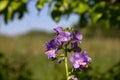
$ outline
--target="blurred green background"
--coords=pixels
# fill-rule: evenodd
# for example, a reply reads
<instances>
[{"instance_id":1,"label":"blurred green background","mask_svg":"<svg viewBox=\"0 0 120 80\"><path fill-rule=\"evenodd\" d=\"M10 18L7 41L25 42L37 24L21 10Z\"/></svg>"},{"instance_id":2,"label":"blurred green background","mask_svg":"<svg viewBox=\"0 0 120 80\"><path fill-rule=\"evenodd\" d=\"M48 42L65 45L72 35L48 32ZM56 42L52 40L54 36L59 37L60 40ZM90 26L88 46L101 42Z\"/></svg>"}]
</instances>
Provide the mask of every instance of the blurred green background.
<instances>
[{"instance_id":1,"label":"blurred green background","mask_svg":"<svg viewBox=\"0 0 120 80\"><path fill-rule=\"evenodd\" d=\"M83 50L87 50L88 51L88 55L92 58L92 62L87 70L83 71L79 73L79 80L120 80L120 13L119 0L102 1L100 0L74 0L76 1L70 0L56 0L54 3L54 0L42 0L36 0L36 7L39 11L43 8L45 3L49 3L52 9L51 12L52 19L57 22L59 21L61 17L65 17L65 16L69 17L71 13L74 13L79 15L80 17L79 21L71 27L80 31L84 36L81 46ZM63 63L59 64L55 61L48 60L46 55L44 54L45 48L45 43L54 37L56 35L53 33L49 33L42 31L32 31L25 34L11 37L10 36L0 35L0 80L65 80L65 72L64 65ZM29 4L29 0L23 0L19 1L15 0L6 1L0 0L0 15L4 16L3 22L4 21L9 26L8 22L14 19L15 14L18 13L19 15L19 19L25 18L24 17L25 12L27 12L27 4ZM15 7L13 6L18 5Z\"/></svg>"},{"instance_id":2,"label":"blurred green background","mask_svg":"<svg viewBox=\"0 0 120 80\"><path fill-rule=\"evenodd\" d=\"M51 39L55 35L53 34L49 34L41 32L31 32L27 34L19 36L13 37L0 36L0 52L1 50L0 64L2 77L9 78L7 79L2 79L5 80L27 80L27 78L31 80L63 80L61 79L65 77L64 63L59 64L55 61L48 60L46 55L44 54L45 48L45 42ZM84 77L83 76L83 80L91 80L95 80L101 76L106 76L104 77L108 80L118 80L120 79L115 79L111 76L117 75L115 76L119 77L120 71L120 40L119 38L95 36L91 38L92 37L85 37L88 35L84 33L84 37L83 42L81 46L83 50L87 50L88 51L88 55L92 58L92 62L90 65L91 69L89 70L88 68L88 72L84 71L82 73L80 76L80 78L82 74ZM21 74L23 78L24 77L26 78L24 79L18 79L18 75L20 77ZM86 79L88 75L89 77L90 76L93 78ZM111 72L109 72L109 70L114 70ZM7 67L3 67L6 65L7 65ZM119 64L116 66L114 65ZM85 76L83 75L87 75L87 76ZM24 63L24 68L23 66Z\"/></svg>"}]
</instances>

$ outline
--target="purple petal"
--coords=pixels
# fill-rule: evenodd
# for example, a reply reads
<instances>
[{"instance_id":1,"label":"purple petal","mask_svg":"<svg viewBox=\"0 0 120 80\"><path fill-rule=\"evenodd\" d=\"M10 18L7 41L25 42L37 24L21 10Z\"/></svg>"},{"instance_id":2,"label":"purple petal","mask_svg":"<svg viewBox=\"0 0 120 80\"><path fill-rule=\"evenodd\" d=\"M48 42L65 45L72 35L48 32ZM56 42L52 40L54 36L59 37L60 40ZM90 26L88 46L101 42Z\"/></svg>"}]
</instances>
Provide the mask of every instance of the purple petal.
<instances>
[{"instance_id":1,"label":"purple petal","mask_svg":"<svg viewBox=\"0 0 120 80\"><path fill-rule=\"evenodd\" d=\"M75 52L74 55L74 57L78 59L81 58L80 53L79 52Z\"/></svg>"},{"instance_id":2,"label":"purple petal","mask_svg":"<svg viewBox=\"0 0 120 80\"><path fill-rule=\"evenodd\" d=\"M77 34L76 37L78 40L82 40L83 36L82 34Z\"/></svg>"},{"instance_id":3,"label":"purple petal","mask_svg":"<svg viewBox=\"0 0 120 80\"><path fill-rule=\"evenodd\" d=\"M63 32L59 33L60 34L56 37L56 41L57 40L60 42L65 42L70 40L71 38L70 33L68 32Z\"/></svg>"},{"instance_id":4,"label":"purple petal","mask_svg":"<svg viewBox=\"0 0 120 80\"><path fill-rule=\"evenodd\" d=\"M48 59L53 58L57 57L56 56L56 54L48 54Z\"/></svg>"},{"instance_id":5,"label":"purple petal","mask_svg":"<svg viewBox=\"0 0 120 80\"><path fill-rule=\"evenodd\" d=\"M72 77L72 80L79 80L75 77Z\"/></svg>"},{"instance_id":6,"label":"purple petal","mask_svg":"<svg viewBox=\"0 0 120 80\"><path fill-rule=\"evenodd\" d=\"M73 64L74 68L79 68L80 66L81 65L75 63Z\"/></svg>"},{"instance_id":7,"label":"purple petal","mask_svg":"<svg viewBox=\"0 0 120 80\"><path fill-rule=\"evenodd\" d=\"M54 39L50 40L50 41L46 43L46 46L48 50L52 49L56 49L59 48L60 44L61 46L61 43Z\"/></svg>"},{"instance_id":8,"label":"purple petal","mask_svg":"<svg viewBox=\"0 0 120 80\"><path fill-rule=\"evenodd\" d=\"M73 56L68 59L73 63L75 62L75 58Z\"/></svg>"},{"instance_id":9,"label":"purple petal","mask_svg":"<svg viewBox=\"0 0 120 80\"><path fill-rule=\"evenodd\" d=\"M70 36L72 34L69 32L65 32L63 33L67 36Z\"/></svg>"},{"instance_id":10,"label":"purple petal","mask_svg":"<svg viewBox=\"0 0 120 80\"><path fill-rule=\"evenodd\" d=\"M88 56L86 51L85 50L82 54L82 56L85 60L83 61L89 62L87 63L91 62L91 58Z\"/></svg>"},{"instance_id":11,"label":"purple petal","mask_svg":"<svg viewBox=\"0 0 120 80\"><path fill-rule=\"evenodd\" d=\"M61 27L57 27L53 29L56 31L57 35L62 32L62 28Z\"/></svg>"},{"instance_id":12,"label":"purple petal","mask_svg":"<svg viewBox=\"0 0 120 80\"><path fill-rule=\"evenodd\" d=\"M46 44L47 49L50 49L54 47L54 40L55 39L51 40L48 42Z\"/></svg>"},{"instance_id":13,"label":"purple petal","mask_svg":"<svg viewBox=\"0 0 120 80\"><path fill-rule=\"evenodd\" d=\"M87 56L87 51L83 51L82 54L83 56Z\"/></svg>"},{"instance_id":14,"label":"purple petal","mask_svg":"<svg viewBox=\"0 0 120 80\"><path fill-rule=\"evenodd\" d=\"M51 50L47 50L45 53L48 57L49 58L55 58L56 56L56 50L52 49Z\"/></svg>"},{"instance_id":15,"label":"purple petal","mask_svg":"<svg viewBox=\"0 0 120 80\"><path fill-rule=\"evenodd\" d=\"M83 35L78 32L80 31L76 30L73 32L73 39L81 42L81 41L83 37Z\"/></svg>"}]
</instances>

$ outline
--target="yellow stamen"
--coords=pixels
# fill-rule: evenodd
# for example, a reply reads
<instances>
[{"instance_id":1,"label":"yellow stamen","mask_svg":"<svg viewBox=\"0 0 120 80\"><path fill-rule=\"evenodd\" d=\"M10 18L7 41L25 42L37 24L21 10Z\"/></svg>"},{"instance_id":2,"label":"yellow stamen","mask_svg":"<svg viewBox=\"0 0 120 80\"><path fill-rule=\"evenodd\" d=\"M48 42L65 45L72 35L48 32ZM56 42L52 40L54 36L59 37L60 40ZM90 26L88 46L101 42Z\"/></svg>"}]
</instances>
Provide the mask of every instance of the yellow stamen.
<instances>
[{"instance_id":1,"label":"yellow stamen","mask_svg":"<svg viewBox=\"0 0 120 80\"><path fill-rule=\"evenodd\" d=\"M79 63L82 64L83 60L79 60Z\"/></svg>"},{"instance_id":2,"label":"yellow stamen","mask_svg":"<svg viewBox=\"0 0 120 80\"><path fill-rule=\"evenodd\" d=\"M88 68L88 65L86 63L85 68Z\"/></svg>"}]
</instances>

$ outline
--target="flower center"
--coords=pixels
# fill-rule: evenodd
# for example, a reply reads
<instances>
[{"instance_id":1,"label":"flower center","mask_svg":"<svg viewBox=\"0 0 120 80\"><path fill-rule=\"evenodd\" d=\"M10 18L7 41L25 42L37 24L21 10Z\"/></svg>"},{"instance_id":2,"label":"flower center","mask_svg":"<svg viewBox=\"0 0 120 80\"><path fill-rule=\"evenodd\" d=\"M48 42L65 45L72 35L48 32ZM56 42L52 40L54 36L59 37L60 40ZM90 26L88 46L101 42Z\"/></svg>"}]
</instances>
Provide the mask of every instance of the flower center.
<instances>
[{"instance_id":1,"label":"flower center","mask_svg":"<svg viewBox=\"0 0 120 80\"><path fill-rule=\"evenodd\" d=\"M83 60L79 60L79 61L80 66L83 62Z\"/></svg>"},{"instance_id":2,"label":"flower center","mask_svg":"<svg viewBox=\"0 0 120 80\"><path fill-rule=\"evenodd\" d=\"M81 65L83 62L83 60L76 60L76 63Z\"/></svg>"}]
</instances>

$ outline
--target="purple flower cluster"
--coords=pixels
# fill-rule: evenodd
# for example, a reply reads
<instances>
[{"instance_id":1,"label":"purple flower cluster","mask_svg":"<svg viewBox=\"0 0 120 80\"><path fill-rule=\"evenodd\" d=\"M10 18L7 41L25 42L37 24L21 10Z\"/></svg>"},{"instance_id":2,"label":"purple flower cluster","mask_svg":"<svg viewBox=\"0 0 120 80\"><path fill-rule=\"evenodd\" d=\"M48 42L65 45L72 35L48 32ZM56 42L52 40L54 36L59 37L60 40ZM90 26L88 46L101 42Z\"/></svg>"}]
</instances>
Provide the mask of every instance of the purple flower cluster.
<instances>
[{"instance_id":1,"label":"purple flower cluster","mask_svg":"<svg viewBox=\"0 0 120 80\"><path fill-rule=\"evenodd\" d=\"M56 58L57 51L61 45L65 42L69 41L71 38L71 33L67 31L62 30L62 28L60 27L54 28L55 32L56 30L57 35L55 39L51 40L50 41L46 43L46 45L47 51L46 49L45 53L48 57L49 58Z\"/></svg>"},{"instance_id":2,"label":"purple flower cluster","mask_svg":"<svg viewBox=\"0 0 120 80\"><path fill-rule=\"evenodd\" d=\"M46 49L45 53L48 57L49 58L56 58L57 52L61 46L65 43L69 43L67 42L71 43L68 45L71 45L71 49L70 50L74 52L74 55L70 57L70 61L72 62L74 68L81 68L79 69L85 68L87 67L91 60L90 56L89 58L86 51L83 51L81 55L80 53L81 51L81 47L80 49L79 44L81 44L83 36L83 35L79 33L80 32L76 30L72 31L68 31L64 30L60 27L55 28L54 29L56 32L57 36L53 39L46 43L46 45L47 51ZM60 61L62 60L58 60L58 63L62 62Z\"/></svg>"},{"instance_id":3,"label":"purple flower cluster","mask_svg":"<svg viewBox=\"0 0 120 80\"><path fill-rule=\"evenodd\" d=\"M45 53L48 57L49 58L55 58L56 57L56 53L58 49L60 44L57 40L54 39L46 43L46 45L47 49Z\"/></svg>"},{"instance_id":4,"label":"purple flower cluster","mask_svg":"<svg viewBox=\"0 0 120 80\"><path fill-rule=\"evenodd\" d=\"M48 57L48 59L53 58L51 59L56 59L57 57L58 63L61 63L63 59L64 61L65 59L65 66L67 63L67 61L66 61L68 57L67 53L68 54L69 51L71 53L72 52L74 53L72 57L71 55L69 59L75 69L82 69L87 68L89 63L91 62L91 58L88 56L86 51L83 51L80 55L81 50L82 49L78 46L82 43L83 35L78 32L80 31L74 30L74 31L71 29L64 29L60 27L56 27L58 28L54 28L54 29L56 33L56 37L53 39L47 42L46 45L47 51L46 49L45 53ZM69 79L74 80L78 80L74 75L73 73L67 75L67 76L69 75ZM62 49L65 52L61 53L63 55L58 54L58 50ZM67 74L67 72L65 73Z\"/></svg>"}]
</instances>

